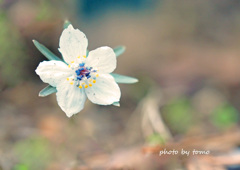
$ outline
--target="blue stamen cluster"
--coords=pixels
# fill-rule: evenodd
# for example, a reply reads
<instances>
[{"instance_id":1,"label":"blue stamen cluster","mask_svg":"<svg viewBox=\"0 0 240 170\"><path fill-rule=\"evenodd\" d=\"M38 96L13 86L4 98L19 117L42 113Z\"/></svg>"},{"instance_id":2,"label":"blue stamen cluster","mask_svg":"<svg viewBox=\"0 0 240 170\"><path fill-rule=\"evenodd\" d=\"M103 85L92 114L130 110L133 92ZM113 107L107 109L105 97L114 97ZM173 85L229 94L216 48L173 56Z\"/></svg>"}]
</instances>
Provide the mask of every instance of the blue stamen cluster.
<instances>
[{"instance_id":1,"label":"blue stamen cluster","mask_svg":"<svg viewBox=\"0 0 240 170\"><path fill-rule=\"evenodd\" d=\"M80 63L79 65L80 67L84 67L85 63Z\"/></svg>"},{"instance_id":2,"label":"blue stamen cluster","mask_svg":"<svg viewBox=\"0 0 240 170\"><path fill-rule=\"evenodd\" d=\"M90 75L92 68L93 67L84 67L85 65L85 63L80 63L79 66L80 68L75 71L77 75L77 80L82 80L82 78L86 77L88 80L91 76ZM94 69L93 72L96 72Z\"/></svg>"},{"instance_id":3,"label":"blue stamen cluster","mask_svg":"<svg viewBox=\"0 0 240 170\"><path fill-rule=\"evenodd\" d=\"M81 79L85 76L81 75L79 76L77 76L77 80L83 80Z\"/></svg>"}]
</instances>

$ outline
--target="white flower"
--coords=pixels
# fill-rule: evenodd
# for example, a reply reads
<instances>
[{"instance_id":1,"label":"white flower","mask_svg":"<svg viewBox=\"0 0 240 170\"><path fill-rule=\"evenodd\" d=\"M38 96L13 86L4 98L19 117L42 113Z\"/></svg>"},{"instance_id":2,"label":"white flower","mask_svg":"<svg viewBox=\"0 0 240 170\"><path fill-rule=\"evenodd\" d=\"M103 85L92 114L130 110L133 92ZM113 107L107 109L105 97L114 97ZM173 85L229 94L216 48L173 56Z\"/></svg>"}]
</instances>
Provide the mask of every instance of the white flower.
<instances>
[{"instance_id":1,"label":"white flower","mask_svg":"<svg viewBox=\"0 0 240 170\"><path fill-rule=\"evenodd\" d=\"M84 33L77 29L74 29L72 25L69 25L67 29L62 32L59 45L60 46L59 50L62 54L63 58L67 64L61 61L57 61L53 60L49 61L44 61L40 63L35 72L39 75L43 82L48 83L52 86L56 87L57 91L56 95L58 103L61 108L66 114L69 117L79 112L84 108L84 104L87 98L92 102L96 104L105 105L110 105L120 100L121 93L119 87L112 76L110 74L116 67L116 56L112 48L108 47L101 47L89 52L88 58L86 57L88 41Z\"/></svg>"}]
</instances>

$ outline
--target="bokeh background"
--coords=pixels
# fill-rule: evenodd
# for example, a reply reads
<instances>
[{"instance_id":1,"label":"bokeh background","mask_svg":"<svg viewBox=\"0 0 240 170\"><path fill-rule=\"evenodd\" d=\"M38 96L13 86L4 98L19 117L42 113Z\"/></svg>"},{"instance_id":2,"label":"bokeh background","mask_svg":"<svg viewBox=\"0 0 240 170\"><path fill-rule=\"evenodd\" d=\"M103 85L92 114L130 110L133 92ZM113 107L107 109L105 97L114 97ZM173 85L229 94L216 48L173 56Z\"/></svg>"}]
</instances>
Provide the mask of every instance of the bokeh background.
<instances>
[{"instance_id":1,"label":"bokeh background","mask_svg":"<svg viewBox=\"0 0 240 170\"><path fill-rule=\"evenodd\" d=\"M239 147L240 143L239 116L240 116L240 1L218 0L185 0L181 1L175 0L70 0L0 0L0 169L7 170L54 170L127 169L145 170L166 169L211 169L239 169L240 159ZM127 47L126 52L118 58L118 67L114 72L139 78L139 83L130 85L120 84L122 95L120 103L122 107L95 105L88 101L83 111L69 119L57 104L55 94L42 98L38 97L39 91L46 86L34 72L39 62L47 59L33 46L32 39L37 40L59 56L58 47L59 38L63 28L63 24L66 19L70 20L75 28L78 28L85 33L89 41L89 51L104 45L112 47L123 45ZM158 152L165 149L170 150L191 150L210 151L210 154L187 155L167 155L159 156Z\"/></svg>"}]
</instances>

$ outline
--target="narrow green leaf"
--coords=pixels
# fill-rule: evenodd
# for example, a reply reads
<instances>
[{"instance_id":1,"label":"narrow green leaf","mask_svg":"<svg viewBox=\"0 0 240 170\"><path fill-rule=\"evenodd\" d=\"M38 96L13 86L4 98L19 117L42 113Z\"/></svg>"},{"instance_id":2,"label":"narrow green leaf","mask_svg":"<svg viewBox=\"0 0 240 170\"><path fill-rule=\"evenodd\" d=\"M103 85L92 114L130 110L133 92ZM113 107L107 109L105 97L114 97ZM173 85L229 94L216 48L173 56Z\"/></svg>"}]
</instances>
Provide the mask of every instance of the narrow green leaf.
<instances>
[{"instance_id":1,"label":"narrow green leaf","mask_svg":"<svg viewBox=\"0 0 240 170\"><path fill-rule=\"evenodd\" d=\"M57 92L56 88L52 86L49 85L47 86L39 92L39 96L41 97L45 97L53 93Z\"/></svg>"},{"instance_id":2,"label":"narrow green leaf","mask_svg":"<svg viewBox=\"0 0 240 170\"><path fill-rule=\"evenodd\" d=\"M114 48L114 53L115 51L116 57L117 57L124 53L126 49L124 46L119 46Z\"/></svg>"},{"instance_id":3,"label":"narrow green leaf","mask_svg":"<svg viewBox=\"0 0 240 170\"><path fill-rule=\"evenodd\" d=\"M71 22L67 20L65 20L63 27L65 30L71 23Z\"/></svg>"},{"instance_id":4,"label":"narrow green leaf","mask_svg":"<svg viewBox=\"0 0 240 170\"><path fill-rule=\"evenodd\" d=\"M112 105L119 107L120 107L120 103L118 102L114 102Z\"/></svg>"},{"instance_id":5,"label":"narrow green leaf","mask_svg":"<svg viewBox=\"0 0 240 170\"><path fill-rule=\"evenodd\" d=\"M36 47L47 59L51 60L64 61L62 60L54 54L43 45L38 42L39 41L33 40L33 42Z\"/></svg>"},{"instance_id":6,"label":"narrow green leaf","mask_svg":"<svg viewBox=\"0 0 240 170\"><path fill-rule=\"evenodd\" d=\"M89 50L86 51L86 55L88 58L89 52Z\"/></svg>"},{"instance_id":7,"label":"narrow green leaf","mask_svg":"<svg viewBox=\"0 0 240 170\"><path fill-rule=\"evenodd\" d=\"M126 76L118 74L112 73L111 74L114 78L117 83L131 84L139 82L137 81L139 80L133 77Z\"/></svg>"}]
</instances>

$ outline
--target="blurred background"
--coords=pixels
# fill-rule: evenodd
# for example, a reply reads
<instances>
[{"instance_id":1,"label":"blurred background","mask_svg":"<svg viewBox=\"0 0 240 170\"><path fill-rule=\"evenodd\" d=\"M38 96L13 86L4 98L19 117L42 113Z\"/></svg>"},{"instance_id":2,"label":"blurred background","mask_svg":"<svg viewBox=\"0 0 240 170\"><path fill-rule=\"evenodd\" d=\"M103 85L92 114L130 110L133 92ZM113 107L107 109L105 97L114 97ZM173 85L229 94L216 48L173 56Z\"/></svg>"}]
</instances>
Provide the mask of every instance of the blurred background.
<instances>
[{"instance_id":1,"label":"blurred background","mask_svg":"<svg viewBox=\"0 0 240 170\"><path fill-rule=\"evenodd\" d=\"M204 169L224 169L235 170L240 169L240 132L239 128L240 104L240 1L218 0L185 0L181 1L173 0L73 0L0 0L0 169L7 170L63 170L120 169L152 170L159 169ZM115 47L122 44L127 47L126 52L118 58L118 67L114 72L139 78L139 83L130 85L120 84L122 95L120 103L122 107L95 105L88 101L83 111L69 119L57 104L55 94L42 98L38 97L39 91L46 86L34 72L40 62L47 59L33 46L32 39L36 39L58 55L59 39L66 19L72 22L73 26L84 32L89 40L89 51L101 46ZM191 150L210 151L209 155L165 155L159 156L159 152L165 148L169 150Z\"/></svg>"}]
</instances>

